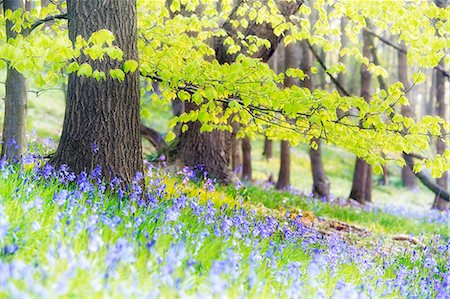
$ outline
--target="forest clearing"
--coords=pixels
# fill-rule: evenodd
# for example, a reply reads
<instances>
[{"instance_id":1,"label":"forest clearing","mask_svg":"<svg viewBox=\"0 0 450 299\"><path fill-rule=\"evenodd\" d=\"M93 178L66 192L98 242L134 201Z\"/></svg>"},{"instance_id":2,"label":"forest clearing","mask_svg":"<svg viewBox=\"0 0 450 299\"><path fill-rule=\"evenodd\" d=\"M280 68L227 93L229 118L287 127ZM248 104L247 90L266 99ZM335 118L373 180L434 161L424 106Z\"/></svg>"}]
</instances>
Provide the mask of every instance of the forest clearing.
<instances>
[{"instance_id":1,"label":"forest clearing","mask_svg":"<svg viewBox=\"0 0 450 299\"><path fill-rule=\"evenodd\" d=\"M339 0L3 0L0 18L0 149L0 298L419 298L450 298L450 211L449 206L450 120L450 8L447 0L350 1Z\"/></svg>"}]
</instances>

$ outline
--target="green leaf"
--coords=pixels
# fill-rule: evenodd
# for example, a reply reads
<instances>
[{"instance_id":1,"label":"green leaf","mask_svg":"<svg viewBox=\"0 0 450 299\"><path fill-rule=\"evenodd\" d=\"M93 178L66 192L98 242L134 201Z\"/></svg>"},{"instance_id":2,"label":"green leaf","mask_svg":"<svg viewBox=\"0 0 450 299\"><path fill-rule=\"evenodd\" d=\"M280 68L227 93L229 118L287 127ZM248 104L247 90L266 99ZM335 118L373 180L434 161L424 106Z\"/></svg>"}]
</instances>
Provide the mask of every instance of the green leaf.
<instances>
[{"instance_id":1,"label":"green leaf","mask_svg":"<svg viewBox=\"0 0 450 299\"><path fill-rule=\"evenodd\" d=\"M170 142L176 138L176 134L172 131L169 131L167 135L165 140L166 142Z\"/></svg>"},{"instance_id":2,"label":"green leaf","mask_svg":"<svg viewBox=\"0 0 450 299\"><path fill-rule=\"evenodd\" d=\"M139 65L137 61L133 60L128 60L124 63L123 68L124 72L127 73L131 73L135 72Z\"/></svg>"},{"instance_id":3,"label":"green leaf","mask_svg":"<svg viewBox=\"0 0 450 299\"><path fill-rule=\"evenodd\" d=\"M111 69L110 72L110 76L114 79L116 79L121 82L124 81L125 77L125 73L122 70L118 69Z\"/></svg>"},{"instance_id":4,"label":"green leaf","mask_svg":"<svg viewBox=\"0 0 450 299\"><path fill-rule=\"evenodd\" d=\"M87 63L82 63L84 64L80 65L78 70L77 73L78 76L83 76L90 77L93 71L91 66Z\"/></svg>"}]
</instances>

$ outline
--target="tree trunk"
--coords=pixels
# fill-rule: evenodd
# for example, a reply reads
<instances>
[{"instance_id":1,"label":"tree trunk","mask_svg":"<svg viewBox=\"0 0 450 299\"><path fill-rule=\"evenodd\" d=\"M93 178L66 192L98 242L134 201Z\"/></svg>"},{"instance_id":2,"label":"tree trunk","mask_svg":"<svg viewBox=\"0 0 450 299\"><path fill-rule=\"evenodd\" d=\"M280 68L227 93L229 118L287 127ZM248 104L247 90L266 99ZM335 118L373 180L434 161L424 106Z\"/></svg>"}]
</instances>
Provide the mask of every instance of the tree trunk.
<instances>
[{"instance_id":1,"label":"tree trunk","mask_svg":"<svg viewBox=\"0 0 450 299\"><path fill-rule=\"evenodd\" d=\"M201 123L197 121L188 124L189 128L186 132L182 133L179 140L178 149L178 157L183 164L191 167L202 166L209 176L215 178L224 183L230 183L231 175L229 167L230 163L230 157L227 145L227 132L215 130L216 131L200 133ZM185 112L188 113L193 110L197 110L198 106L194 103L190 102L185 102Z\"/></svg>"},{"instance_id":2,"label":"tree trunk","mask_svg":"<svg viewBox=\"0 0 450 299\"><path fill-rule=\"evenodd\" d=\"M84 171L90 171L98 165L102 167L102 175L107 181L114 177L120 178L125 185L131 183L136 173L143 171L142 148L140 132L140 107L139 72L126 74L124 81L120 82L109 77L105 80L97 82L94 78L79 77L75 74L69 74L68 91L68 99L66 107L62 136L57 151L50 161L56 168L64 164L77 173ZM137 34L137 15L136 0L67 0L69 38L74 44L78 35L88 39L92 33L102 29L109 29L115 35L115 45L124 51L124 60L133 59L138 61ZM110 69L122 68L122 63L108 58L101 61L93 61L85 56L81 56L76 60L80 65L85 62L89 63L93 68L103 71L108 74Z\"/></svg>"},{"instance_id":3,"label":"tree trunk","mask_svg":"<svg viewBox=\"0 0 450 299\"><path fill-rule=\"evenodd\" d=\"M398 51L398 72L399 80L404 86L404 90L408 90L411 85L409 81L408 74L408 68L407 57L405 53ZM403 184L407 189L412 190L417 187L417 181L415 176L411 169L407 166L403 166L401 174ZM402 106L401 111L402 115L409 118L414 118L414 113L411 105L407 106ZM405 48L403 44L402 43L402 47Z\"/></svg>"},{"instance_id":4,"label":"tree trunk","mask_svg":"<svg viewBox=\"0 0 450 299\"><path fill-rule=\"evenodd\" d=\"M280 163L280 167L278 179L276 186L277 189L282 190L288 188L290 184L290 143L287 141L281 141L280 158L281 156Z\"/></svg>"},{"instance_id":5,"label":"tree trunk","mask_svg":"<svg viewBox=\"0 0 450 299\"><path fill-rule=\"evenodd\" d=\"M263 156L267 159L271 159L273 156L273 140L271 140L266 137L265 138L264 143Z\"/></svg>"},{"instance_id":6,"label":"tree trunk","mask_svg":"<svg viewBox=\"0 0 450 299\"><path fill-rule=\"evenodd\" d=\"M288 141L281 141L280 160L280 166L278 180L276 184L276 189L286 189L290 184L290 145ZM295 44L292 43L285 47L285 57L284 69L286 70L289 68L296 68L298 62L296 58L296 52L297 48ZM286 76L285 75L284 84L285 87L291 87L296 83L294 78Z\"/></svg>"},{"instance_id":7,"label":"tree trunk","mask_svg":"<svg viewBox=\"0 0 450 299\"><path fill-rule=\"evenodd\" d=\"M12 67L8 65L5 89L5 109L3 131L3 144L0 158L4 157L11 162L16 162L20 159L26 148L26 133L27 111L27 85L26 78L20 73ZM3 2L4 11L10 10L14 11L18 9L24 9L24 5L23 0L8 0ZM6 36L7 40L16 37L18 33L11 29L15 22L6 21Z\"/></svg>"},{"instance_id":8,"label":"tree trunk","mask_svg":"<svg viewBox=\"0 0 450 299\"><path fill-rule=\"evenodd\" d=\"M446 79L442 72L436 72L435 96L436 98L436 114L440 117L447 121L449 120L447 113L447 104L449 100L446 97L445 81ZM446 201L438 195L435 198L435 199L432 207L439 210L444 210L448 209L449 205L448 201ZM441 177L436 180L437 184L444 190L448 190L448 172L445 172ZM443 135L443 137L437 139L436 144L436 153L441 155L446 151L446 146ZM443 8L447 8L448 4L448 0L434 0L437 7ZM445 69L445 62L442 58L438 65L443 69ZM441 129L442 134L446 133L443 127Z\"/></svg>"},{"instance_id":9,"label":"tree trunk","mask_svg":"<svg viewBox=\"0 0 450 299\"><path fill-rule=\"evenodd\" d=\"M246 136L242 141L243 165L242 163L242 176L243 180L250 181L252 181L252 173L251 152L251 142L250 138Z\"/></svg>"},{"instance_id":10,"label":"tree trunk","mask_svg":"<svg viewBox=\"0 0 450 299\"><path fill-rule=\"evenodd\" d=\"M233 121L232 126L233 131L232 131L230 139L231 145L230 144L231 158L232 170L235 175L239 176L239 173L242 173L242 166L241 157L240 155L241 151L240 140L236 139L236 135L238 131L240 126L238 122L234 122Z\"/></svg>"},{"instance_id":11,"label":"tree trunk","mask_svg":"<svg viewBox=\"0 0 450 299\"><path fill-rule=\"evenodd\" d=\"M349 197L361 203L363 203L371 201L372 185L372 168L363 160L357 157L355 168L351 192ZM366 65L362 63L361 68L361 96L368 102L370 101L371 93L371 75ZM363 55L370 59L371 55L370 48L370 39L369 34L365 31L363 31L363 38L364 42L363 49Z\"/></svg>"},{"instance_id":12,"label":"tree trunk","mask_svg":"<svg viewBox=\"0 0 450 299\"><path fill-rule=\"evenodd\" d=\"M321 140L316 138L311 141L318 145L317 149L310 147L309 152L313 181L312 191L315 197L323 198L328 199L330 195L330 185L328 177L327 177L323 166L321 154ZM301 42L302 49L301 68L307 76L301 83L302 87L307 88L312 91L313 90L312 71L311 73L312 61L312 56L306 40Z\"/></svg>"},{"instance_id":13,"label":"tree trunk","mask_svg":"<svg viewBox=\"0 0 450 299\"><path fill-rule=\"evenodd\" d=\"M35 8L35 0L24 0L26 1L25 4L25 10L29 12L30 11Z\"/></svg>"}]
</instances>

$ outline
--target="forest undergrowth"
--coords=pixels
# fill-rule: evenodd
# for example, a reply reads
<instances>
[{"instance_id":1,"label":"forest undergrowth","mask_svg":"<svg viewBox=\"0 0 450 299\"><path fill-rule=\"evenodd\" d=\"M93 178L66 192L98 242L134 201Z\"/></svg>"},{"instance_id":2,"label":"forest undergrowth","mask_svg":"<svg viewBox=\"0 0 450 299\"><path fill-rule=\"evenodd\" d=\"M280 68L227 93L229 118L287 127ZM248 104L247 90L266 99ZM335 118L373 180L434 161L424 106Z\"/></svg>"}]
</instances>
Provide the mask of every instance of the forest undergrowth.
<instances>
[{"instance_id":1,"label":"forest undergrowth","mask_svg":"<svg viewBox=\"0 0 450 299\"><path fill-rule=\"evenodd\" d=\"M342 298L405 297L428 297L445 298L450 296L449 213L428 211L421 213L371 207L357 207L347 201L323 202L296 191L280 192L267 185L240 185L226 187L214 184L200 169L193 170L186 168L178 172L147 162L145 173L136 175L135 183L130 190L122 190L117 179L107 185L102 181L101 168L78 176L65 169L52 169L36 153L45 153L52 143L36 143L21 165L9 165L3 160L0 167L0 297L69 297L104 296L169 297L196 297L200 296L310 298L327 297ZM145 181L145 189L141 188L141 179Z\"/></svg>"}]
</instances>

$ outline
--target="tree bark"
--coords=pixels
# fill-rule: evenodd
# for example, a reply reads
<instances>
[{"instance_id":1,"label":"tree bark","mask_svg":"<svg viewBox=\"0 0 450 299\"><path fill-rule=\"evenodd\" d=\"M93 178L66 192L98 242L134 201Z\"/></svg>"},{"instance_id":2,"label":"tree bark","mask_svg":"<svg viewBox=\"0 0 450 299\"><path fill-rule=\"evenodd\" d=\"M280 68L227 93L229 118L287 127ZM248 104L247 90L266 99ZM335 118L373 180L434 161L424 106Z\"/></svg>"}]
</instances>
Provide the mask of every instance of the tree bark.
<instances>
[{"instance_id":1,"label":"tree bark","mask_svg":"<svg viewBox=\"0 0 450 299\"><path fill-rule=\"evenodd\" d=\"M371 201L372 187L372 169L363 159L357 158L355 165L355 169L353 179L352 188L349 197L361 203L369 202ZM371 75L366 65L362 63L361 68L361 96L368 102L370 101L371 93ZM371 55L370 48L370 39L369 34L365 31L363 31L363 38L364 42L363 47L363 55L370 59Z\"/></svg>"},{"instance_id":2,"label":"tree bark","mask_svg":"<svg viewBox=\"0 0 450 299\"><path fill-rule=\"evenodd\" d=\"M315 197L323 198L328 199L330 195L330 183L328 178L326 175L323 164L321 154L321 140L316 138L311 141L317 144L317 149L310 147L309 152L313 181L312 191ZM312 57L307 41L302 41L301 44L302 49L301 68L307 76L301 83L302 87L308 88L309 90L313 90L313 84L311 68L312 66Z\"/></svg>"},{"instance_id":3,"label":"tree bark","mask_svg":"<svg viewBox=\"0 0 450 299\"><path fill-rule=\"evenodd\" d=\"M25 77L10 65L8 65L6 82L5 87L5 109L3 131L3 144L0 158L4 157L11 162L16 162L20 159L24 152L26 147L26 135L27 113L27 83ZM5 0L3 4L4 11L10 10L14 11L18 9L24 9L24 4L23 0ZM7 40L16 38L18 33L14 30L12 30L14 23L8 20L6 23L6 36Z\"/></svg>"},{"instance_id":4,"label":"tree bark","mask_svg":"<svg viewBox=\"0 0 450 299\"><path fill-rule=\"evenodd\" d=\"M449 120L447 113L447 105L449 100L446 97L445 81L446 79L442 72L436 71L435 94L436 115L440 117L447 121ZM448 200L446 201L437 193L432 208L440 210L445 210L449 208ZM441 155L445 152L446 148L446 144L444 140L445 136L437 139L436 144L436 150L437 154ZM444 190L448 190L448 172L445 172L441 177L436 180L437 184ZM437 7L443 8L447 8L448 4L448 0L434 0ZM440 67L441 69L445 69L445 64L444 59L441 59L436 69ZM443 135L446 132L442 126L441 131Z\"/></svg>"},{"instance_id":5,"label":"tree bark","mask_svg":"<svg viewBox=\"0 0 450 299\"><path fill-rule=\"evenodd\" d=\"M239 176L240 175L238 174L242 172L242 165L240 153L241 153L241 145L240 147L241 141L237 139L236 140L236 136L240 126L238 122L233 122L232 125L233 130L231 134L230 140L231 144L230 146L231 156L232 170L235 175Z\"/></svg>"},{"instance_id":6,"label":"tree bark","mask_svg":"<svg viewBox=\"0 0 450 299\"><path fill-rule=\"evenodd\" d=\"M55 155L51 158L50 163L56 167L67 165L73 172L90 171L98 165L102 167L103 178L109 180L114 177L120 178L125 185L131 183L136 173L143 171L142 148L140 132L140 107L139 72L126 74L124 81L120 82L109 77L105 80L97 82L94 78L79 77L75 74L69 74L68 91L68 97L61 139ZM115 35L115 43L124 53L124 60L133 59L138 61L137 32L137 13L136 0L67 0L69 38L74 44L78 35L87 39L95 32L101 29L108 29ZM108 74L110 69L115 69L123 67L121 62L106 58L102 61L93 61L85 56L81 56L76 60L80 64L87 62L95 69L101 70Z\"/></svg>"},{"instance_id":7,"label":"tree bark","mask_svg":"<svg viewBox=\"0 0 450 299\"><path fill-rule=\"evenodd\" d=\"M24 0L26 1L25 4L25 10L29 12L30 11L35 8L35 0Z\"/></svg>"},{"instance_id":8,"label":"tree bark","mask_svg":"<svg viewBox=\"0 0 450 299\"><path fill-rule=\"evenodd\" d=\"M288 141L281 141L280 158L280 166L278 180L276 184L276 189L285 189L289 187L290 183L290 145ZM285 59L284 70L287 70L289 68L296 68L298 61L296 57L297 48L295 44L292 43L285 47ZM291 77L285 76L284 83L284 87L290 87L296 84L295 79Z\"/></svg>"},{"instance_id":9,"label":"tree bark","mask_svg":"<svg viewBox=\"0 0 450 299\"><path fill-rule=\"evenodd\" d=\"M409 81L408 74L408 68L407 57L405 53L398 51L398 72L399 80L404 86L404 90L408 90L411 85ZM402 167L401 175L403 184L407 189L412 190L417 187L417 181L415 176L411 169L407 166ZM409 118L414 118L414 113L411 105L407 106L402 106L401 111L402 115ZM402 48L405 48L404 44L402 42Z\"/></svg>"},{"instance_id":10,"label":"tree bark","mask_svg":"<svg viewBox=\"0 0 450 299\"><path fill-rule=\"evenodd\" d=\"M142 137L143 137L149 141L155 148L158 152L162 152L166 150L167 149L167 145L163 137L155 129L148 127L141 123L140 126L140 130Z\"/></svg>"},{"instance_id":11,"label":"tree bark","mask_svg":"<svg viewBox=\"0 0 450 299\"><path fill-rule=\"evenodd\" d=\"M276 189L283 190L288 188L290 184L290 145L289 141L281 141L280 158L280 168L279 173L278 180L276 184Z\"/></svg>"},{"instance_id":12,"label":"tree bark","mask_svg":"<svg viewBox=\"0 0 450 299\"><path fill-rule=\"evenodd\" d=\"M197 121L195 122L189 123L189 129L180 136L178 147L178 157L184 164L190 167L202 166L209 176L215 178L224 183L229 183L231 179L231 175L229 167L230 163L230 158L229 151L227 151L227 133L222 131L217 131L200 133L201 123ZM198 106L194 103L190 102L185 102L185 112L188 113L193 110L197 110Z\"/></svg>"},{"instance_id":13,"label":"tree bark","mask_svg":"<svg viewBox=\"0 0 450 299\"><path fill-rule=\"evenodd\" d=\"M273 140L271 140L266 137L265 138L264 143L263 156L267 159L271 159L273 156Z\"/></svg>"},{"instance_id":14,"label":"tree bark","mask_svg":"<svg viewBox=\"0 0 450 299\"><path fill-rule=\"evenodd\" d=\"M243 165L242 163L242 176L243 180L250 181L252 181L252 175L251 146L251 142L250 138L246 136L242 141Z\"/></svg>"}]
</instances>

